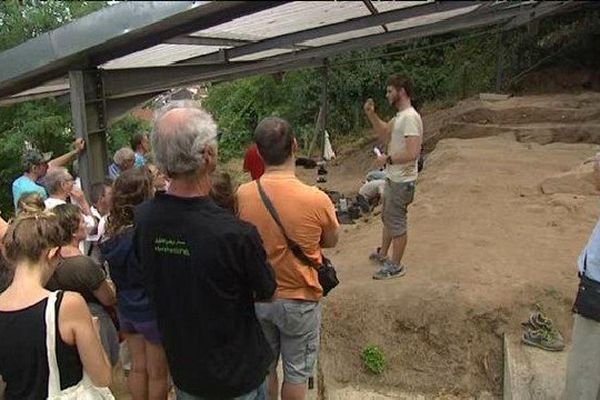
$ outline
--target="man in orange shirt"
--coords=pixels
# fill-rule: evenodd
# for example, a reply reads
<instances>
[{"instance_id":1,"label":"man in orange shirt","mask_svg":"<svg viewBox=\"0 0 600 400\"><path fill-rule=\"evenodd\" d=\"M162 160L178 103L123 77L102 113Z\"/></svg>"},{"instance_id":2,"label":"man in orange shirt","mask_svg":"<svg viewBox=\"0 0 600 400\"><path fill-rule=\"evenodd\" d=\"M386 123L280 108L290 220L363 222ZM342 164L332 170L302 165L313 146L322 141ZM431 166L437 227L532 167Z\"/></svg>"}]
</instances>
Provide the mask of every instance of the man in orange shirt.
<instances>
[{"instance_id":1,"label":"man in orange shirt","mask_svg":"<svg viewBox=\"0 0 600 400\"><path fill-rule=\"evenodd\" d=\"M277 283L277 289L273 301L269 303L256 303L256 313L277 360L271 366L268 383L270 400L278 399L279 386L275 367L281 353L283 363L284 377L281 393L282 400L303 400L306 395L306 382L311 375L318 354L320 327L320 300L323 292L315 269L299 261L288 247L283 234L261 199L256 182L250 182L238 188L237 197L240 218L255 225L261 235L269 262L274 267ZM278 214L288 237L299 244L306 256L318 263L322 262L321 249L336 246L338 239L338 223L333 205L328 196L317 188L306 185L295 177L295 153L298 146L291 126L287 121L274 117L269 117L260 122L255 131L255 138L260 155L265 164L265 172L259 181Z\"/></svg>"}]
</instances>

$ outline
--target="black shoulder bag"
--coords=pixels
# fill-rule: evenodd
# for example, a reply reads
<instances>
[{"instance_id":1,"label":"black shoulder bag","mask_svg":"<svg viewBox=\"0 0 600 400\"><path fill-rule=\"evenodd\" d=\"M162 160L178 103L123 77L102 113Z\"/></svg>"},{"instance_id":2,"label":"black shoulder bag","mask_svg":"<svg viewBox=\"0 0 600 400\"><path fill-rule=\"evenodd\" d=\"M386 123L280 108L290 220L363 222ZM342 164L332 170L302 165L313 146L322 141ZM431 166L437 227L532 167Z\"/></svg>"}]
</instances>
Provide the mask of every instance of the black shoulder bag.
<instances>
[{"instance_id":1,"label":"black shoulder bag","mask_svg":"<svg viewBox=\"0 0 600 400\"><path fill-rule=\"evenodd\" d=\"M576 298L572 310L575 313L579 314L584 317L600 322L600 283L592 279L588 278L585 274L587 267L587 252L584 257L584 266L583 273L580 274L580 281Z\"/></svg>"},{"instance_id":2,"label":"black shoulder bag","mask_svg":"<svg viewBox=\"0 0 600 400\"><path fill-rule=\"evenodd\" d=\"M264 191L259 179L256 182L260 196L265 206L280 229L285 239L289 249L290 249L296 258L306 265L317 270L319 282L323 290L323 295L325 296L339 284L335 268L333 266L330 260L328 259L322 254L322 264L320 265L316 263L307 256L296 242L288 237L282 224L278 214L269 198Z\"/></svg>"}]
</instances>

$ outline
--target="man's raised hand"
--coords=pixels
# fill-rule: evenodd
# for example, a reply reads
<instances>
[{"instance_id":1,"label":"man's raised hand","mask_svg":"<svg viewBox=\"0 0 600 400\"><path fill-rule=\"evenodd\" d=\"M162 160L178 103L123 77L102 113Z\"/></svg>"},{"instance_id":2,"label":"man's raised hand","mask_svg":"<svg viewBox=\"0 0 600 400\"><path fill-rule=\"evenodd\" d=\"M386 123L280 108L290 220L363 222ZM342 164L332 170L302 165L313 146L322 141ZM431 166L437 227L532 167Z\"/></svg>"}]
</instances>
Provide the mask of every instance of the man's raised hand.
<instances>
[{"instance_id":1,"label":"man's raised hand","mask_svg":"<svg viewBox=\"0 0 600 400\"><path fill-rule=\"evenodd\" d=\"M369 114L374 112L375 110L375 103L372 98L368 98L370 99L367 99L363 107L365 112L365 113Z\"/></svg>"}]
</instances>

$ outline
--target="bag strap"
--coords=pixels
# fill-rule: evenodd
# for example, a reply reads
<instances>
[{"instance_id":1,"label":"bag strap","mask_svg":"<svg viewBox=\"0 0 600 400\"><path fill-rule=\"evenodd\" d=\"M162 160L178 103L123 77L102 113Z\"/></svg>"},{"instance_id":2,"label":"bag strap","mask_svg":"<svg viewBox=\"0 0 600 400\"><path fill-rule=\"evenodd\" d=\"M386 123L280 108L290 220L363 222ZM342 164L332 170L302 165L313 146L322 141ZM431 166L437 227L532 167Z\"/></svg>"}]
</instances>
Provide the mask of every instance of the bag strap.
<instances>
[{"instance_id":1,"label":"bag strap","mask_svg":"<svg viewBox=\"0 0 600 400\"><path fill-rule=\"evenodd\" d=\"M319 265L316 263L305 254L301 248L298 243L291 239L287 234L282 224L278 213L274 207L271 201L265 192L260 182L260 179L256 180L259 193L262 200L265 206L276 223L280 229L286 241L288 247L292 252L296 258L300 260L303 263L315 269L319 270Z\"/></svg>"},{"instance_id":2,"label":"bag strap","mask_svg":"<svg viewBox=\"0 0 600 400\"><path fill-rule=\"evenodd\" d=\"M59 395L61 390L60 385L60 374L56 352L56 332L57 320L56 305L58 292L51 292L48 298L45 313L46 335L47 358L49 370L48 389L48 397Z\"/></svg>"}]
</instances>

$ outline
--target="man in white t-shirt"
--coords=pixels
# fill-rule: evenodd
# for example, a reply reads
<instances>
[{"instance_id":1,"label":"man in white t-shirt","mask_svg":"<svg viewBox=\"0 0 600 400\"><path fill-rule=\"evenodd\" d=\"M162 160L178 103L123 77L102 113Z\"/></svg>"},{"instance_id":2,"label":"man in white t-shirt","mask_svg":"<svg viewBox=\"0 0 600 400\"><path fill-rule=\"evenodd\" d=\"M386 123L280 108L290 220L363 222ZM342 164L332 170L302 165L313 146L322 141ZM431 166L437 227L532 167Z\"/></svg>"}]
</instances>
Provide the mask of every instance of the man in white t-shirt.
<instances>
[{"instance_id":1,"label":"man in white t-shirt","mask_svg":"<svg viewBox=\"0 0 600 400\"><path fill-rule=\"evenodd\" d=\"M368 99L365 104L364 110L380 141L387 144L387 153L377 157L376 166L381 167L386 166L386 182L383 198L383 210L382 214L383 224L382 245L369 257L382 265L381 269L372 276L376 280L391 279L403 276L407 271L401 262L407 242L407 207L413 201L416 181L418 174L418 160L420 155L423 132L423 125L420 115L411 105L412 84L409 78L399 75L393 75L388 79L386 95L389 104L398 110L396 116L386 123L376 113L374 100ZM392 246L392 255L390 259L387 257L390 245Z\"/></svg>"}]
</instances>

